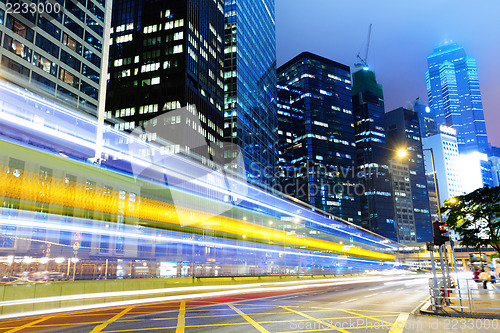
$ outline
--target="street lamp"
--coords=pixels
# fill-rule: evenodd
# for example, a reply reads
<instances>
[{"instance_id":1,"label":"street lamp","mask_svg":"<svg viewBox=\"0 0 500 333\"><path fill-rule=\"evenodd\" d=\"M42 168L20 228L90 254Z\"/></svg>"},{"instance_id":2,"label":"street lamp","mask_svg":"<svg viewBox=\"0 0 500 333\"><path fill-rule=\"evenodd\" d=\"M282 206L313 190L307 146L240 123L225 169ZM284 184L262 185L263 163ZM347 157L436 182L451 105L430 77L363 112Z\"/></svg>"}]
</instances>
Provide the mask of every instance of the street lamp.
<instances>
[{"instance_id":1,"label":"street lamp","mask_svg":"<svg viewBox=\"0 0 500 333\"><path fill-rule=\"evenodd\" d=\"M426 148L424 149L413 150L416 151L430 151L431 157L431 161L435 188L437 203L438 215L438 219L440 223L442 222L442 218L440 208L441 203L440 200L438 188L437 178L433 153L433 149L431 148ZM399 157L404 157L408 154L408 150L406 149L399 149L397 153Z\"/></svg>"},{"instance_id":2,"label":"street lamp","mask_svg":"<svg viewBox=\"0 0 500 333\"><path fill-rule=\"evenodd\" d=\"M438 213L438 220L441 225L442 223L442 219L440 207L441 203L439 195L438 187L437 178L434 159L433 152L433 148L426 148L424 149L417 149L412 151L430 151L434 183L435 187ZM448 276L448 280L446 277L444 264L443 259L442 246L439 246L440 261L443 277L443 287L450 285L449 281L449 272L446 266L446 271ZM437 279L437 275L435 269L433 251L430 251L434 280L434 287L437 293L438 288ZM399 157L403 157L407 155L408 152L407 149L400 149L397 153ZM445 297L446 304L449 305L449 299ZM454 261L454 254L453 259Z\"/></svg>"}]
</instances>

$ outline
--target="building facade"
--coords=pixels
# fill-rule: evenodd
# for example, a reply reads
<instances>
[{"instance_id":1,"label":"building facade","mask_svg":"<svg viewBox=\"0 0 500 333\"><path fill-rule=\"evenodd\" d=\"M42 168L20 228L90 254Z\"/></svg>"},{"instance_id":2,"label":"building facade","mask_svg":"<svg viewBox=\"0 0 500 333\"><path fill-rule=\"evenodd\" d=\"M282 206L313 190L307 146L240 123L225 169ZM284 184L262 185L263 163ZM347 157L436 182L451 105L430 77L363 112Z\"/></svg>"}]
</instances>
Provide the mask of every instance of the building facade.
<instances>
[{"instance_id":1,"label":"building facade","mask_svg":"<svg viewBox=\"0 0 500 333\"><path fill-rule=\"evenodd\" d=\"M245 166L247 179L252 183L271 186L275 183L275 170L277 159L276 57L275 34L274 1L270 0L257 1L249 0L225 0L225 57L224 64L225 68L224 93L224 141L233 143L232 147L238 147L241 152ZM227 160L236 161L235 157L237 153L235 149L229 149L225 151ZM226 162L232 168L238 167L234 163Z\"/></svg>"},{"instance_id":2,"label":"building facade","mask_svg":"<svg viewBox=\"0 0 500 333\"><path fill-rule=\"evenodd\" d=\"M463 190L462 186L463 180L461 176L459 161L459 155L455 129L441 125L439 133L428 137L423 138L423 147L426 149L432 149L434 158L440 201L442 202L451 198L463 194ZM430 153L425 152L425 157L426 170L432 170Z\"/></svg>"},{"instance_id":3,"label":"building facade","mask_svg":"<svg viewBox=\"0 0 500 333\"><path fill-rule=\"evenodd\" d=\"M434 114L429 106L428 106L421 100L418 97L412 104L411 110L417 112L419 116L420 127L421 131L421 137L423 138L434 135L434 134L438 133L435 122L434 118Z\"/></svg>"},{"instance_id":4,"label":"building facade","mask_svg":"<svg viewBox=\"0 0 500 333\"><path fill-rule=\"evenodd\" d=\"M368 229L391 239L397 239L394 217L394 207L392 203L392 194L389 170L389 153L387 149L385 126L385 112L382 86L377 83L374 72L365 67L353 74L352 96L355 134L357 168L364 190L360 197L362 226Z\"/></svg>"},{"instance_id":5,"label":"building facade","mask_svg":"<svg viewBox=\"0 0 500 333\"><path fill-rule=\"evenodd\" d=\"M108 44L109 36L111 1L101 0L87 0L75 1L69 0L49 1L23 1L25 4L37 3L37 10L22 11L18 13L6 11L6 1L0 1L0 55L1 77L38 94L76 108L92 116L97 117L99 103L103 103L106 72L108 53L104 45Z\"/></svg>"},{"instance_id":6,"label":"building facade","mask_svg":"<svg viewBox=\"0 0 500 333\"><path fill-rule=\"evenodd\" d=\"M216 155L215 151L222 148L223 135L224 25L224 2L220 0L206 2L199 0L169 2L156 0L122 1L115 0L113 5L108 92L106 103L106 121L118 129L131 131L137 128L147 128L145 140L158 142L171 152L195 153L200 156L203 163L209 164Z\"/></svg>"},{"instance_id":7,"label":"building facade","mask_svg":"<svg viewBox=\"0 0 500 333\"><path fill-rule=\"evenodd\" d=\"M448 43L435 48L433 53L427 58L428 68L426 75L427 89L429 105L433 112L437 128L442 125L455 128L457 132L457 140L460 153L467 153L475 151L483 152L488 148L488 144L477 70L476 60L466 54L464 48L454 43Z\"/></svg>"},{"instance_id":8,"label":"building facade","mask_svg":"<svg viewBox=\"0 0 500 333\"><path fill-rule=\"evenodd\" d=\"M464 193L470 193L477 189L487 185L491 187L494 186L494 181L492 169L492 161L489 159L487 154L478 152L473 152L468 154L460 154L459 161L461 175L462 187Z\"/></svg>"},{"instance_id":9,"label":"building facade","mask_svg":"<svg viewBox=\"0 0 500 333\"><path fill-rule=\"evenodd\" d=\"M495 147L493 146L488 153L488 158L491 163L492 174L493 182L493 186L500 186L500 149L499 147Z\"/></svg>"},{"instance_id":10,"label":"building facade","mask_svg":"<svg viewBox=\"0 0 500 333\"><path fill-rule=\"evenodd\" d=\"M398 237L398 242L427 242L432 240L432 231L427 180L424 163L422 142L420 134L419 116L416 112L402 108L398 108L386 114L385 123L388 147L393 153L391 175L392 179L396 226ZM407 157L398 157L396 152L401 149L408 149Z\"/></svg>"},{"instance_id":11,"label":"building facade","mask_svg":"<svg viewBox=\"0 0 500 333\"><path fill-rule=\"evenodd\" d=\"M354 139L354 121L352 109L351 82L350 70L347 66L305 51L283 65L278 70L280 117L278 132L285 146L281 148L280 163L288 166L282 170L289 170L280 186L284 189L294 188L293 196L317 208L357 224L361 224L358 192L361 187L357 178L355 161L356 151Z\"/></svg>"}]
</instances>

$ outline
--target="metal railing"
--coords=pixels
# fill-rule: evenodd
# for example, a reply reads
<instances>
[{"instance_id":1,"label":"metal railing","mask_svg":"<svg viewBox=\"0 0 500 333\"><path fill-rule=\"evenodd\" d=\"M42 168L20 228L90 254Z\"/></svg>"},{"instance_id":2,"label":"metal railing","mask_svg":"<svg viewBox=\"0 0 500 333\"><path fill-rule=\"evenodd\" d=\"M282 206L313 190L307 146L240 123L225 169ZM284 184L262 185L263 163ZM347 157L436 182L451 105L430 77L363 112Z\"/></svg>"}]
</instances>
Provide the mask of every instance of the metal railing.
<instances>
[{"instance_id":1,"label":"metal railing","mask_svg":"<svg viewBox=\"0 0 500 333\"><path fill-rule=\"evenodd\" d=\"M487 310L498 310L500 313L500 289L493 287L495 289L484 289L483 282L487 284L494 285L490 280L461 280L457 287L448 285L443 287L442 282L435 289L432 279L430 279L429 288L431 305L433 310L442 309L445 307L452 309L458 309L462 312L468 312L470 313ZM488 306L480 306L482 305L490 305Z\"/></svg>"}]
</instances>

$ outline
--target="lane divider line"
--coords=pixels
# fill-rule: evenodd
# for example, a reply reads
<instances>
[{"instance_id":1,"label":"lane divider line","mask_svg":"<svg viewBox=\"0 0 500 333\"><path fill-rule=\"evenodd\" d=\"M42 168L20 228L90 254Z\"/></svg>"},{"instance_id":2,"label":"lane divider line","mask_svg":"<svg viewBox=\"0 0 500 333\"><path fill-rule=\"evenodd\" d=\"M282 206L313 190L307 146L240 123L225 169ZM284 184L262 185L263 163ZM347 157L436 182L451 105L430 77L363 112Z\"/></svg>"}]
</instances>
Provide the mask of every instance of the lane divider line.
<instances>
[{"instance_id":1,"label":"lane divider line","mask_svg":"<svg viewBox=\"0 0 500 333\"><path fill-rule=\"evenodd\" d=\"M405 327L405 326L410 314L408 313L401 313L396 320L392 325L391 328L388 333L402 333Z\"/></svg>"},{"instance_id":2,"label":"lane divider line","mask_svg":"<svg viewBox=\"0 0 500 333\"><path fill-rule=\"evenodd\" d=\"M337 309L343 312L351 314L357 316L373 320L385 323L386 324L393 324L384 320L380 319L370 316L368 316L354 312L342 309Z\"/></svg>"},{"instance_id":3,"label":"lane divider line","mask_svg":"<svg viewBox=\"0 0 500 333\"><path fill-rule=\"evenodd\" d=\"M184 333L185 327L185 321L186 305L186 301L181 301L179 307L179 311L177 323L176 333Z\"/></svg>"},{"instance_id":4,"label":"lane divider line","mask_svg":"<svg viewBox=\"0 0 500 333\"><path fill-rule=\"evenodd\" d=\"M23 329L31 327L43 321L56 317L57 316L48 316L50 317L45 317L28 323L18 327L12 329L5 332L3 333L12 333L17 332Z\"/></svg>"},{"instance_id":5,"label":"lane divider line","mask_svg":"<svg viewBox=\"0 0 500 333\"><path fill-rule=\"evenodd\" d=\"M89 333L96 333L100 332L110 324L114 322L123 316L128 312L134 308L136 306L129 306L108 320L97 326Z\"/></svg>"},{"instance_id":6,"label":"lane divider line","mask_svg":"<svg viewBox=\"0 0 500 333\"><path fill-rule=\"evenodd\" d=\"M350 333L350 332L342 328L337 327L333 325L332 324L319 319L317 319L304 313L290 309L291 308L284 306L282 306L280 307L286 310L299 315L305 318L312 320L321 324L322 325L331 329L339 331L343 333Z\"/></svg>"},{"instance_id":7,"label":"lane divider line","mask_svg":"<svg viewBox=\"0 0 500 333\"><path fill-rule=\"evenodd\" d=\"M271 333L268 331L263 327L251 318L246 314L237 308L232 304L228 304L228 306L236 312L248 322L253 326L260 332L263 333Z\"/></svg>"}]
</instances>

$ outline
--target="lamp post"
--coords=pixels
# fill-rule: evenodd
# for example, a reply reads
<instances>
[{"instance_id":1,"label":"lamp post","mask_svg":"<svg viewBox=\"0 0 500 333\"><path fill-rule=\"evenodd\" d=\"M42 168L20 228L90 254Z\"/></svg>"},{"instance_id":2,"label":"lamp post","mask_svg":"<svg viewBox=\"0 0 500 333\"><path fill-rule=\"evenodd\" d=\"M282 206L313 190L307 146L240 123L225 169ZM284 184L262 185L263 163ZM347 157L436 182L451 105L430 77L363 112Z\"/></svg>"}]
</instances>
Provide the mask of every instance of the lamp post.
<instances>
[{"instance_id":1,"label":"lamp post","mask_svg":"<svg viewBox=\"0 0 500 333\"><path fill-rule=\"evenodd\" d=\"M437 205L438 215L438 219L439 223L442 223L442 219L440 207L441 202L440 200L438 187L437 178L433 153L433 148L425 148L421 149L412 150L416 152L419 151L430 151L434 183L436 194ZM447 288L447 280L444 266L442 250L442 246L439 246L440 262L442 270L443 280L443 288ZM435 268L434 257L433 252L431 248L430 254L432 263L432 267L434 279L434 289L436 292L438 291L437 276ZM397 153L399 157L405 157L408 153L407 149L400 149ZM445 298L446 304L449 305L449 299Z\"/></svg>"},{"instance_id":2,"label":"lamp post","mask_svg":"<svg viewBox=\"0 0 500 333\"><path fill-rule=\"evenodd\" d=\"M433 149L431 148L426 148L422 149L414 150L415 152L420 151L430 151L432 168L433 173L433 177L435 188L437 205L438 213L438 218L439 222L442 222L442 220L440 208L441 201L440 200L438 188L437 178L436 174L434 158L433 153ZM408 153L407 149L400 149L398 152L398 156L403 157L405 157Z\"/></svg>"}]
</instances>

